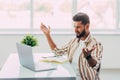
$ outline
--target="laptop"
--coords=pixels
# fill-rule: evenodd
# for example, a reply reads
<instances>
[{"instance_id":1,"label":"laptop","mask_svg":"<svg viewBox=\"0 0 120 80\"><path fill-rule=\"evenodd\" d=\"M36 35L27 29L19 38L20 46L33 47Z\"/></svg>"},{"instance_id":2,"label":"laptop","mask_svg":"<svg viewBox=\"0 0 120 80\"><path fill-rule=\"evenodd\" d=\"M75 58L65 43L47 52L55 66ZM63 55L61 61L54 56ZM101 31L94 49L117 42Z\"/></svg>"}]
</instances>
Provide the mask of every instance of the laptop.
<instances>
[{"instance_id":1,"label":"laptop","mask_svg":"<svg viewBox=\"0 0 120 80\"><path fill-rule=\"evenodd\" d=\"M40 62L39 60L39 62L35 62L34 59L32 48L32 47L19 43L16 43L18 53L20 64L25 67L31 70L36 71L41 71L52 70L56 69L56 66L51 63L44 62Z\"/></svg>"}]
</instances>

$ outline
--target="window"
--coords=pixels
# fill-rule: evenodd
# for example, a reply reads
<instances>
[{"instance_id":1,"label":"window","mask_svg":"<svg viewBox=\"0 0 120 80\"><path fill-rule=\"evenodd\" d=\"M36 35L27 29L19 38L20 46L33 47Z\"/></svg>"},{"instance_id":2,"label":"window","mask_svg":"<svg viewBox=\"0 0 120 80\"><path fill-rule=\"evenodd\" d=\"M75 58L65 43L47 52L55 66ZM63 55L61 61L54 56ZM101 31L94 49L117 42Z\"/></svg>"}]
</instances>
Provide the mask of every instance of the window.
<instances>
[{"instance_id":1,"label":"window","mask_svg":"<svg viewBox=\"0 0 120 80\"><path fill-rule=\"evenodd\" d=\"M40 23L42 22L46 24L46 25L50 25L53 29L69 29L71 27L72 19L71 20L72 14L72 0L58 0L60 1L56 0L50 0L52 1L46 0L34 0L33 3L34 1L34 6L33 11L34 9L33 13L34 19L33 23L34 21L34 28L39 28Z\"/></svg>"},{"instance_id":2,"label":"window","mask_svg":"<svg viewBox=\"0 0 120 80\"><path fill-rule=\"evenodd\" d=\"M115 25L116 27L116 1L114 0L83 0L85 1L81 0L78 0L77 6L78 4L77 9L78 13L80 11L85 12L90 16L91 26L92 29L116 29Z\"/></svg>"},{"instance_id":3,"label":"window","mask_svg":"<svg viewBox=\"0 0 120 80\"><path fill-rule=\"evenodd\" d=\"M61 32L66 31L71 31L73 27L72 21L72 17L75 13L80 12L85 12L90 16L91 30L97 30L101 31L108 30L118 30L120 27L119 12L120 14L119 5L120 1L118 0L0 0L0 31L15 32L31 31L40 32L39 27L41 22L43 22L47 26L49 25L54 32L57 31Z\"/></svg>"},{"instance_id":4,"label":"window","mask_svg":"<svg viewBox=\"0 0 120 80\"><path fill-rule=\"evenodd\" d=\"M30 15L30 0L0 0L0 29L11 29L9 30L14 29L29 29L30 27L30 18L31 20Z\"/></svg>"}]
</instances>

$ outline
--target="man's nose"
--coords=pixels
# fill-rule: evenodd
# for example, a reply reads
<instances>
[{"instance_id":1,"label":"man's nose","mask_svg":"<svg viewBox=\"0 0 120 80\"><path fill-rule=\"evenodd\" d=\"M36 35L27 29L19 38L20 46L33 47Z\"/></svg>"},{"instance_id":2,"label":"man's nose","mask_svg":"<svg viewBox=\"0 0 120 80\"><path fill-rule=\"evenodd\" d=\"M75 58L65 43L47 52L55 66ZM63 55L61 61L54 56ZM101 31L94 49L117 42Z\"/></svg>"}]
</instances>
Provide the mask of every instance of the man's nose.
<instances>
[{"instance_id":1,"label":"man's nose","mask_svg":"<svg viewBox=\"0 0 120 80\"><path fill-rule=\"evenodd\" d=\"M78 28L75 28L76 33L78 30Z\"/></svg>"}]
</instances>

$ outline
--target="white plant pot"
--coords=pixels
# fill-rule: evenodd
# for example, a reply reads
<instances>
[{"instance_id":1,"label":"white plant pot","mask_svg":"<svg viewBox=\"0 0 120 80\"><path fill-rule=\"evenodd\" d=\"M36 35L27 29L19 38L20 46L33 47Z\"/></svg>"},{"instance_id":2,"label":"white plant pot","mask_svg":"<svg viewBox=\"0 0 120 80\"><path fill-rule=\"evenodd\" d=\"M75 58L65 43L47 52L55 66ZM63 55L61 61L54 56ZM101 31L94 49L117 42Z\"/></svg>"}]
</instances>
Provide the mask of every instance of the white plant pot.
<instances>
[{"instance_id":1,"label":"white plant pot","mask_svg":"<svg viewBox=\"0 0 120 80\"><path fill-rule=\"evenodd\" d=\"M38 53L39 47L40 46L36 46L32 47L21 43L17 43L17 49L19 53L20 49L22 51L30 52L27 50L32 50L33 53Z\"/></svg>"}]
</instances>

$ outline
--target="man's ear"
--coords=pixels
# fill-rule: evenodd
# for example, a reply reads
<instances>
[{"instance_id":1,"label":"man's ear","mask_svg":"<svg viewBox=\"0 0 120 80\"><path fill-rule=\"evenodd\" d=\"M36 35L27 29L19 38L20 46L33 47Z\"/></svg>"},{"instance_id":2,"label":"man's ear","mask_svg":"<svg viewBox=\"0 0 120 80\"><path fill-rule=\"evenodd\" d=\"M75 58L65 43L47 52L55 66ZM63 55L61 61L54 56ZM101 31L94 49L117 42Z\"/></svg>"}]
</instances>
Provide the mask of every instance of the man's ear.
<instances>
[{"instance_id":1,"label":"man's ear","mask_svg":"<svg viewBox=\"0 0 120 80\"><path fill-rule=\"evenodd\" d=\"M89 29L89 25L88 22L85 26L85 29L88 30Z\"/></svg>"}]
</instances>

